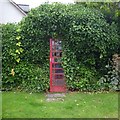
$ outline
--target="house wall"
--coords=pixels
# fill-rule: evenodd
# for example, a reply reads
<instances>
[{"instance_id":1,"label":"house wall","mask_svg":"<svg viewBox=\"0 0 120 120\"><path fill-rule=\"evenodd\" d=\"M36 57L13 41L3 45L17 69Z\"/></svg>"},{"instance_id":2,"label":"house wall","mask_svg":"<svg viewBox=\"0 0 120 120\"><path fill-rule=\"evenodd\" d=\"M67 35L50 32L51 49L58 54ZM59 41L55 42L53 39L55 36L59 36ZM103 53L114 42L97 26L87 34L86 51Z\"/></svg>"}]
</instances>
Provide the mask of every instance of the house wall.
<instances>
[{"instance_id":1,"label":"house wall","mask_svg":"<svg viewBox=\"0 0 120 120\"><path fill-rule=\"evenodd\" d=\"M0 0L0 23L4 24L9 23L15 23L16 21L16 23L22 20L22 19L25 15L20 11L11 3L10 4L9 0Z\"/></svg>"}]
</instances>

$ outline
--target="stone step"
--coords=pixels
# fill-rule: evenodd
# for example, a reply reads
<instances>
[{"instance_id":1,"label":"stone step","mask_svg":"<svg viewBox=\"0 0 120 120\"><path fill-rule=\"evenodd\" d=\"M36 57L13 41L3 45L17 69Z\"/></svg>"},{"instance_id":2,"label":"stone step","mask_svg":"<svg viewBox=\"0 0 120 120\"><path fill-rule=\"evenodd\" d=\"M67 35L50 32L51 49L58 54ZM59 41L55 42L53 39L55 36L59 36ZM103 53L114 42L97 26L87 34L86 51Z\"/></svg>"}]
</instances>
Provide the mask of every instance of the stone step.
<instances>
[{"instance_id":1,"label":"stone step","mask_svg":"<svg viewBox=\"0 0 120 120\"><path fill-rule=\"evenodd\" d=\"M50 102L51 101L64 101L64 97L66 97L65 93L49 93L47 94L46 95L46 101Z\"/></svg>"},{"instance_id":2,"label":"stone step","mask_svg":"<svg viewBox=\"0 0 120 120\"><path fill-rule=\"evenodd\" d=\"M59 98L67 96L64 94L66 93L50 93L46 95L46 97L51 98L55 97L53 98Z\"/></svg>"}]
</instances>

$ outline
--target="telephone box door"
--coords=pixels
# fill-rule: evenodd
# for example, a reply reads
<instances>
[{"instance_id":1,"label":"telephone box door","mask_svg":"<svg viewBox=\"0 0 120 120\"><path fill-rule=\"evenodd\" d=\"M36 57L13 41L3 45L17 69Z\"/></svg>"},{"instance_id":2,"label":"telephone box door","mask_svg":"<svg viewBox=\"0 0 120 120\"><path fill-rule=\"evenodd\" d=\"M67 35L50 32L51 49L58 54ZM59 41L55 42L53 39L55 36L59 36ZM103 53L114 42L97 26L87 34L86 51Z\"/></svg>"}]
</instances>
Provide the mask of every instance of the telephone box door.
<instances>
[{"instance_id":1,"label":"telephone box door","mask_svg":"<svg viewBox=\"0 0 120 120\"><path fill-rule=\"evenodd\" d=\"M60 40L50 39L50 92L65 92L66 90L66 86L65 82L64 71L62 67L62 60L61 62L62 56L62 41Z\"/></svg>"}]
</instances>

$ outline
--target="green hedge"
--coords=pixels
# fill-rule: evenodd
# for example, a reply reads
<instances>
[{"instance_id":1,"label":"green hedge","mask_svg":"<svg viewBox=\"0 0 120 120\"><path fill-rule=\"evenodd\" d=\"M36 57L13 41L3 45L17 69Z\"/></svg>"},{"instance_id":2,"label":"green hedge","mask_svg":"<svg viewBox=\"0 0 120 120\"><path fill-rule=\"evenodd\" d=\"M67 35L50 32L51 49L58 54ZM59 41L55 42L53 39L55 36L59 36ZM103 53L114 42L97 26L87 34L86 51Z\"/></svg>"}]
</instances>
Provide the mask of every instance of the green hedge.
<instances>
[{"instance_id":1,"label":"green hedge","mask_svg":"<svg viewBox=\"0 0 120 120\"><path fill-rule=\"evenodd\" d=\"M68 89L77 90L85 90L89 91L98 90L99 86L98 81L100 77L107 73L105 66L108 62L108 61L114 53L118 53L120 44L116 26L114 23L109 25L104 18L104 15L99 11L95 9L91 8L87 8L80 5L70 5L72 4L67 5L56 3L51 4L44 4L36 8L31 10L25 18L21 21L17 27L11 27L12 31L8 32L8 35L3 35L3 40L8 42L3 43L3 56L6 54L6 58L3 57L4 66L3 81L9 79L8 73L14 68L15 72L18 68L18 73L15 73L16 77L14 81L20 83L22 88L26 88L26 85L28 90L38 91L37 87L41 84L39 91L46 90L48 89L49 73L49 39L52 38L61 39L63 44L63 66L65 73L67 85ZM20 51L20 47L25 51L23 52L17 52L17 58L13 57L5 52L7 48L8 52L11 48L13 50L13 54L16 50ZM21 45L16 47L16 41L15 39L19 40ZM15 65L11 64L8 64L7 59L9 61L14 60ZM31 68L33 73L29 70L30 66L38 66ZM3 34L7 34L7 30L6 27ZM15 36L10 36L12 32ZM8 43L10 44L10 49L7 45ZM20 62L21 63L17 62L19 57ZM28 73L26 75L25 73L28 69ZM24 76L20 75L24 73ZM10 38L12 42L9 41Z\"/></svg>"},{"instance_id":2,"label":"green hedge","mask_svg":"<svg viewBox=\"0 0 120 120\"><path fill-rule=\"evenodd\" d=\"M35 92L46 91L49 89L49 71L45 67L41 67L40 65L28 63L28 62L24 60L22 56L23 56L24 52L22 52L24 51L22 47L21 41L22 40L18 39L22 37L19 35L20 29L19 25L11 24L7 24L5 25L1 25L2 31L2 68L2 89L5 90L19 89L27 91ZM19 50L23 50L21 51Z\"/></svg>"},{"instance_id":3,"label":"green hedge","mask_svg":"<svg viewBox=\"0 0 120 120\"><path fill-rule=\"evenodd\" d=\"M42 68L32 64L28 64L24 62L21 62L21 63L15 66L14 68L14 72L15 72L14 76L10 74L11 69L10 69L3 71L3 84L2 89L5 90L11 90L15 89L22 90L30 92L37 92L44 91L48 91L49 87L49 73L47 72L50 72L45 70L47 69L43 68Z\"/></svg>"},{"instance_id":4,"label":"green hedge","mask_svg":"<svg viewBox=\"0 0 120 120\"><path fill-rule=\"evenodd\" d=\"M85 78L90 85L90 90L93 86L93 81L95 86L99 86L97 84L97 79L102 75L108 71L104 68L110 58L112 54L118 52L118 47L119 47L118 43L119 41L117 33L117 29L115 24L109 25L104 18L104 16L100 11L93 9L88 8L78 5L66 5L55 3L53 4L44 4L37 8L32 10L28 15L21 23L22 34L24 39L24 43L23 41L25 52L25 56L24 58L28 61L41 64L44 65L48 63L49 49L49 40L50 38L54 38L61 39L63 42L63 65L68 83L68 88L71 89L81 89L83 88L79 86L85 86L86 83L82 82L84 83L81 85L81 81L84 81L81 77L80 73L82 68L81 69L81 65L85 66L86 69L87 67L88 75L90 72L92 76L92 77L87 78L86 76L82 77ZM89 79L95 78L94 81L88 79L91 78ZM89 88L87 87L83 89L89 90ZM98 78L96 78L95 79L97 73ZM94 70L95 74L95 75L91 73L93 73Z\"/></svg>"}]
</instances>

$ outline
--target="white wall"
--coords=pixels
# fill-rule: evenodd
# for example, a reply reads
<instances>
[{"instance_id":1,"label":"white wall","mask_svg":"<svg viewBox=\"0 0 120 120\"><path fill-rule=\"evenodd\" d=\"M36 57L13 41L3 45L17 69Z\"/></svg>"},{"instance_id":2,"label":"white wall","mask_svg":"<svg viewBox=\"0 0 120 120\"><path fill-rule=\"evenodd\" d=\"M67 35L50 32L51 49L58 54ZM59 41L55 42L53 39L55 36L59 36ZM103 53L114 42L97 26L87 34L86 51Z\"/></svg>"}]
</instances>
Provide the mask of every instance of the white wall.
<instances>
[{"instance_id":1,"label":"white wall","mask_svg":"<svg viewBox=\"0 0 120 120\"><path fill-rule=\"evenodd\" d=\"M9 23L13 23L21 21L21 20L25 15L18 10L14 5L9 2L9 0L0 0L0 23L5 23L3 24Z\"/></svg>"}]
</instances>

